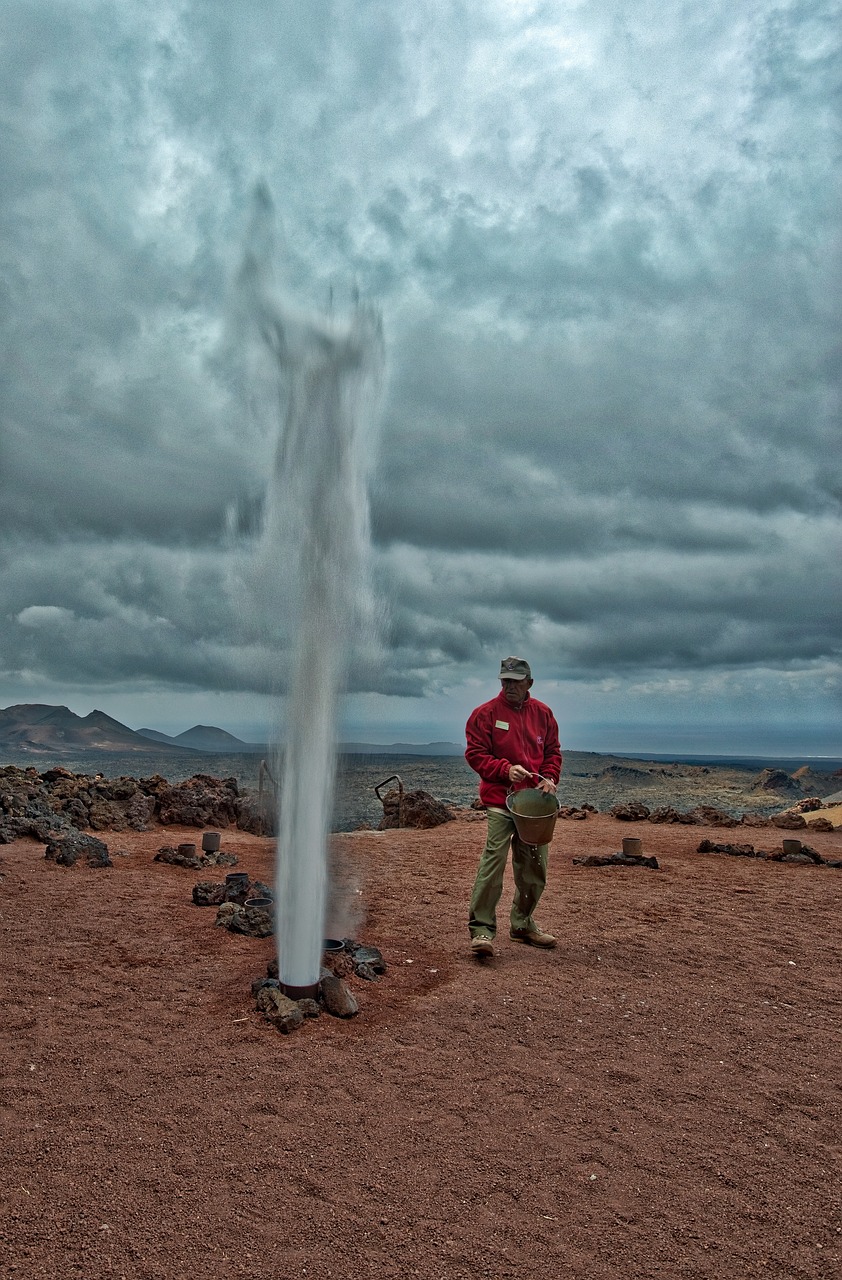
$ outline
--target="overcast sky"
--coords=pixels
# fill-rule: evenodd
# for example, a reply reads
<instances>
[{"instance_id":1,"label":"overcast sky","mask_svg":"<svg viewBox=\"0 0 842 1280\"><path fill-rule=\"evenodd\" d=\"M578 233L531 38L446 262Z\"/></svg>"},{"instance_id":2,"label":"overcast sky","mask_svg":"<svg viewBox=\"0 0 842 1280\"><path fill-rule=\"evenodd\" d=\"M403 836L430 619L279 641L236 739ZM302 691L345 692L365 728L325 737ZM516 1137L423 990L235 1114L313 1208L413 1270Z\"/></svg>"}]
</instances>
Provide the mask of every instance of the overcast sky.
<instances>
[{"instance_id":1,"label":"overcast sky","mask_svg":"<svg viewBox=\"0 0 842 1280\"><path fill-rule=\"evenodd\" d=\"M47 701L173 732L207 722L256 739L271 719L272 690L284 681L284 630L255 626L253 560L279 424L267 371L251 353L235 290L258 182L266 183L277 211L279 276L304 307L346 306L355 291L382 314L389 367L371 483L373 572L383 615L380 660L359 671L345 711L345 735L374 741L460 739L467 711L496 692L500 657L527 656L569 748L840 753L840 637L840 5L829 0L557 0L306 0L148 0L136 4L5 0L0 58L0 271L3 371L0 434L0 705Z\"/></svg>"}]
</instances>

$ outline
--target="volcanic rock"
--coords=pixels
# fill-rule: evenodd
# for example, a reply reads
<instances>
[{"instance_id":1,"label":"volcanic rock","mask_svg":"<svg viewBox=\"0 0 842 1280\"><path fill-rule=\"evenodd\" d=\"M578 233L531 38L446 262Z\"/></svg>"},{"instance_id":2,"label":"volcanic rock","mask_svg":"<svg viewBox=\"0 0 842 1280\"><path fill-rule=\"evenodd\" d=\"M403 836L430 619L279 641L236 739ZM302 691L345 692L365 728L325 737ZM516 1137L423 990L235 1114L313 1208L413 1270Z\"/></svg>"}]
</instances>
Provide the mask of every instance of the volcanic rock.
<instances>
[{"instance_id":1,"label":"volcanic rock","mask_svg":"<svg viewBox=\"0 0 842 1280\"><path fill-rule=\"evenodd\" d=\"M610 814L616 819L623 821L641 821L647 819L650 815L650 809L645 805L636 801L617 804L610 809Z\"/></svg>"},{"instance_id":2,"label":"volcanic rock","mask_svg":"<svg viewBox=\"0 0 842 1280\"><path fill-rule=\"evenodd\" d=\"M69 770L61 766L57 766L44 772L40 775L43 781L51 783L66 779L71 780L76 776Z\"/></svg>"},{"instance_id":3,"label":"volcanic rock","mask_svg":"<svg viewBox=\"0 0 842 1280\"><path fill-rule=\"evenodd\" d=\"M327 1012L337 1017L348 1018L356 1015L359 1011L359 1005L353 994L342 979L331 974L321 978L319 982L319 996Z\"/></svg>"},{"instance_id":4,"label":"volcanic rock","mask_svg":"<svg viewBox=\"0 0 842 1280\"><path fill-rule=\"evenodd\" d=\"M147 830L156 818L164 824L223 827L235 822L241 830L268 835L275 831L274 797L268 794L257 798L248 793L240 795L235 778L219 780L201 774L175 786L159 775L138 779L121 776L113 780L97 775L74 774L62 767L51 768L40 774L32 767L3 766L0 770L0 844L28 835L45 841L51 831L71 828L93 830Z\"/></svg>"},{"instance_id":5,"label":"volcanic rock","mask_svg":"<svg viewBox=\"0 0 842 1280\"><path fill-rule=\"evenodd\" d=\"M689 815L697 825L733 827L739 824L737 819L711 805L701 804L690 810Z\"/></svg>"},{"instance_id":6,"label":"volcanic rock","mask_svg":"<svg viewBox=\"0 0 842 1280\"><path fill-rule=\"evenodd\" d=\"M770 851L765 855L767 860L780 862L799 863L811 863L815 865L824 865L824 860L815 849L808 845L802 844L798 852L787 852L783 849Z\"/></svg>"},{"instance_id":7,"label":"volcanic rock","mask_svg":"<svg viewBox=\"0 0 842 1280\"><path fill-rule=\"evenodd\" d=\"M831 832L835 829L833 824L828 818L821 817L814 820L808 824L811 830L819 832Z\"/></svg>"},{"instance_id":8,"label":"volcanic rock","mask_svg":"<svg viewBox=\"0 0 842 1280\"><path fill-rule=\"evenodd\" d=\"M203 865L201 857L195 851L191 854L183 852L181 848L166 845L159 848L153 859L154 861L163 862L173 865L198 869Z\"/></svg>"},{"instance_id":9,"label":"volcanic rock","mask_svg":"<svg viewBox=\"0 0 842 1280\"><path fill-rule=\"evenodd\" d=\"M823 802L821 798L817 796L810 796L803 799L790 806L790 812L797 813L802 813L818 811L823 808Z\"/></svg>"},{"instance_id":10,"label":"volcanic rock","mask_svg":"<svg viewBox=\"0 0 842 1280\"><path fill-rule=\"evenodd\" d=\"M649 821L656 824L661 824L678 823L682 821L682 815L671 806L663 806L652 811L649 816Z\"/></svg>"},{"instance_id":11,"label":"volcanic rock","mask_svg":"<svg viewBox=\"0 0 842 1280\"><path fill-rule=\"evenodd\" d=\"M196 906L218 906L226 901L226 884L206 880L197 882L192 889L192 900Z\"/></svg>"},{"instance_id":12,"label":"volcanic rock","mask_svg":"<svg viewBox=\"0 0 842 1280\"><path fill-rule=\"evenodd\" d=\"M277 987L265 983L257 993L257 1007L276 1028L284 1034L288 1034L303 1024L305 1015L298 1003L290 999Z\"/></svg>"},{"instance_id":13,"label":"volcanic rock","mask_svg":"<svg viewBox=\"0 0 842 1280\"><path fill-rule=\"evenodd\" d=\"M382 798L383 814L378 829L383 830L402 828L430 829L452 820L453 816L445 804L423 790L401 793L398 789L389 790Z\"/></svg>"},{"instance_id":14,"label":"volcanic rock","mask_svg":"<svg viewBox=\"0 0 842 1280\"><path fill-rule=\"evenodd\" d=\"M575 865L591 867L596 866L640 866L659 870L659 863L654 856L630 854L619 851L610 855L585 855L571 859Z\"/></svg>"},{"instance_id":15,"label":"volcanic rock","mask_svg":"<svg viewBox=\"0 0 842 1280\"><path fill-rule=\"evenodd\" d=\"M343 949L342 951L325 953L322 959L323 968L334 976L344 978L354 973L355 964L351 955Z\"/></svg>"},{"instance_id":16,"label":"volcanic rock","mask_svg":"<svg viewBox=\"0 0 842 1280\"><path fill-rule=\"evenodd\" d=\"M52 806L59 812L64 812L75 825L96 830L122 830L129 829L145 831L154 814L155 801L134 778L122 777L110 780L100 775L74 775L65 770L48 770L42 777L47 786Z\"/></svg>"},{"instance_id":17,"label":"volcanic rock","mask_svg":"<svg viewBox=\"0 0 842 1280\"><path fill-rule=\"evenodd\" d=\"M272 836L278 833L278 811L274 791L264 791L260 793L242 793L236 799L236 822L240 830L263 836Z\"/></svg>"},{"instance_id":18,"label":"volcanic rock","mask_svg":"<svg viewBox=\"0 0 842 1280\"><path fill-rule=\"evenodd\" d=\"M673 806L663 806L652 811L648 819L651 823L660 824L678 824L691 825L698 824L703 820L698 816L699 809L684 812L676 810ZM720 811L710 808L708 812L724 818Z\"/></svg>"},{"instance_id":19,"label":"volcanic rock","mask_svg":"<svg viewBox=\"0 0 842 1280\"><path fill-rule=\"evenodd\" d=\"M286 997L282 993L278 982L264 979L258 983L256 993L256 1007L261 1012L275 1011Z\"/></svg>"},{"instance_id":20,"label":"volcanic rock","mask_svg":"<svg viewBox=\"0 0 842 1280\"><path fill-rule=\"evenodd\" d=\"M237 864L238 859L235 855L222 852L202 854L196 853L194 845L181 845L177 848L168 845L160 847L153 860L167 863L173 865L196 869L206 868L216 866L232 866ZM192 853L185 851L190 848L194 849Z\"/></svg>"},{"instance_id":21,"label":"volcanic rock","mask_svg":"<svg viewBox=\"0 0 842 1280\"><path fill-rule=\"evenodd\" d=\"M775 815L771 818L771 824L778 828L788 830L797 830L805 828L807 825L806 821L801 814L788 810L783 813Z\"/></svg>"},{"instance_id":22,"label":"volcanic rock","mask_svg":"<svg viewBox=\"0 0 842 1280\"><path fill-rule=\"evenodd\" d=\"M235 918L234 931L256 937L268 937L274 933L274 917L273 906L261 907L235 904L238 913Z\"/></svg>"},{"instance_id":23,"label":"volcanic rock","mask_svg":"<svg viewBox=\"0 0 842 1280\"><path fill-rule=\"evenodd\" d=\"M123 829L122 815L114 804L105 800L100 799L90 805L87 825L93 830L105 831L110 830L119 830Z\"/></svg>"},{"instance_id":24,"label":"volcanic rock","mask_svg":"<svg viewBox=\"0 0 842 1280\"><path fill-rule=\"evenodd\" d=\"M728 854L733 856L752 857L763 857L762 853L757 852L752 844L744 843L718 843L706 839L701 841L697 848L697 853L716 852Z\"/></svg>"},{"instance_id":25,"label":"volcanic rock","mask_svg":"<svg viewBox=\"0 0 842 1280\"><path fill-rule=\"evenodd\" d=\"M208 775L198 774L184 782L174 785L166 784L158 789L156 797L159 821L164 825L174 825L200 827L226 828L237 821L239 789L236 778L217 779Z\"/></svg>"},{"instance_id":26,"label":"volcanic rock","mask_svg":"<svg viewBox=\"0 0 842 1280\"><path fill-rule=\"evenodd\" d=\"M83 856L92 868L107 868L113 866L107 845L95 837L78 832L72 832L53 837L48 842L45 853L45 859L67 867L73 866Z\"/></svg>"},{"instance_id":27,"label":"volcanic rock","mask_svg":"<svg viewBox=\"0 0 842 1280\"><path fill-rule=\"evenodd\" d=\"M192 891L193 903L199 906L217 906L227 902L243 905L248 897L273 897L271 890L263 882L244 880L234 883L206 880L198 881Z\"/></svg>"},{"instance_id":28,"label":"volcanic rock","mask_svg":"<svg viewBox=\"0 0 842 1280\"><path fill-rule=\"evenodd\" d=\"M274 923L271 915L266 911L245 907L233 902L223 902L218 908L215 924L236 933L259 938L271 936L274 932Z\"/></svg>"},{"instance_id":29,"label":"volcanic rock","mask_svg":"<svg viewBox=\"0 0 842 1280\"><path fill-rule=\"evenodd\" d=\"M48 812L11 816L0 813L0 844L9 843L21 838L30 837L45 843L54 836L71 833L75 828Z\"/></svg>"},{"instance_id":30,"label":"volcanic rock","mask_svg":"<svg viewBox=\"0 0 842 1280\"><path fill-rule=\"evenodd\" d=\"M351 953L355 966L366 965L377 975L385 974L387 969L386 963L379 949L370 945L358 943L350 939L343 939L344 947Z\"/></svg>"}]
</instances>

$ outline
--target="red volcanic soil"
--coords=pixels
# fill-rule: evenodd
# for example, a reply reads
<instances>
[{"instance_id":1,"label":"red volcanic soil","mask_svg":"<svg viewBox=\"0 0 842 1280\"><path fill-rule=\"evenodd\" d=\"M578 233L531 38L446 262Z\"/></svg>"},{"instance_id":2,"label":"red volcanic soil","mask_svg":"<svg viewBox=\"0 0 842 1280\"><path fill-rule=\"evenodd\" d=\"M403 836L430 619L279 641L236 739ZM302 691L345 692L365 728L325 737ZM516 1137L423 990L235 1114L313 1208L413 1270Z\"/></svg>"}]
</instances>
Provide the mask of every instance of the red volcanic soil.
<instances>
[{"instance_id":1,"label":"red volcanic soil","mask_svg":"<svg viewBox=\"0 0 842 1280\"><path fill-rule=\"evenodd\" d=\"M377 985L351 979L361 1013L347 1022L324 1015L283 1037L256 1011L249 984L264 973L273 944L214 927L215 912L190 903L197 872L151 861L159 846L198 836L194 830L110 834L113 870L46 863L42 846L28 840L0 848L0 966L2 1001L0 1126L0 1274L5 1277L166 1280L267 1277L507 1280L792 1277L826 1280L841 1273L840 1154L840 870L695 853L700 839L727 840L733 831L620 823L602 816L558 825L540 923L559 934L558 950L546 953L511 942L503 927L496 958L482 963L469 956L465 908L484 831L483 821L460 820L433 831L361 832L335 838L336 857L361 939L381 947L390 969ZM628 834L640 835L662 869L573 867L574 854L615 852ZM227 831L222 843L254 877L271 878L271 842ZM807 837L825 857L842 857L842 831ZM780 831L739 831L763 848L779 843Z\"/></svg>"}]
</instances>

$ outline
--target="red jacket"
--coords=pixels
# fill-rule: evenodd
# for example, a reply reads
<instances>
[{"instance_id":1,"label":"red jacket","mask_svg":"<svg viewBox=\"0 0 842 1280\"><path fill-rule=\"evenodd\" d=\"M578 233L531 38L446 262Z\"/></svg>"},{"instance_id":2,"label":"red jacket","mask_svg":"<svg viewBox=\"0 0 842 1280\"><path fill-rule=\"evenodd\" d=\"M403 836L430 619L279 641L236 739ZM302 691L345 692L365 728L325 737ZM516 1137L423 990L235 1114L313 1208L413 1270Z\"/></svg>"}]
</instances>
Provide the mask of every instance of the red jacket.
<instances>
[{"instance_id":1,"label":"red jacket","mask_svg":"<svg viewBox=\"0 0 842 1280\"><path fill-rule=\"evenodd\" d=\"M470 716L466 726L467 747L464 755L471 768L480 775L479 795L484 804L504 808L508 791L514 787L507 776L511 764L519 764L551 779L557 785L561 772L562 760L557 723L550 708L528 694L520 708L513 708L505 699L501 690L497 697L477 708ZM537 779L516 785L514 789L537 785Z\"/></svg>"}]
</instances>

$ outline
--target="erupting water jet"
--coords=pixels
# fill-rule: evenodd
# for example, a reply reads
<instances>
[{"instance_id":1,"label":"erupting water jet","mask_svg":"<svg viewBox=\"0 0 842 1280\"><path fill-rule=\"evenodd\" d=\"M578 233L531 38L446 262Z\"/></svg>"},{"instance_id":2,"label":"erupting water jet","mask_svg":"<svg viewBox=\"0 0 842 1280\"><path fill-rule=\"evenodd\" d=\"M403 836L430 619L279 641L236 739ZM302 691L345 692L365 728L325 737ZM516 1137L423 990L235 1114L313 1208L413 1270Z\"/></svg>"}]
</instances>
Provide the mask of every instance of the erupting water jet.
<instances>
[{"instance_id":1,"label":"erupting water jet","mask_svg":"<svg viewBox=\"0 0 842 1280\"><path fill-rule=\"evenodd\" d=\"M302 316L266 292L260 263L255 253L247 258L243 274L263 340L273 356L287 397L267 520L267 533L292 575L290 599L296 614L296 632L289 669L286 732L277 851L276 918L281 986L295 998L312 994L320 975L327 889L327 841L334 793L338 707L354 638L365 616L369 528L366 471L374 449L368 437L376 415L385 364L380 314L357 304L347 318ZM261 195L264 215L269 211L268 195Z\"/></svg>"}]
</instances>

